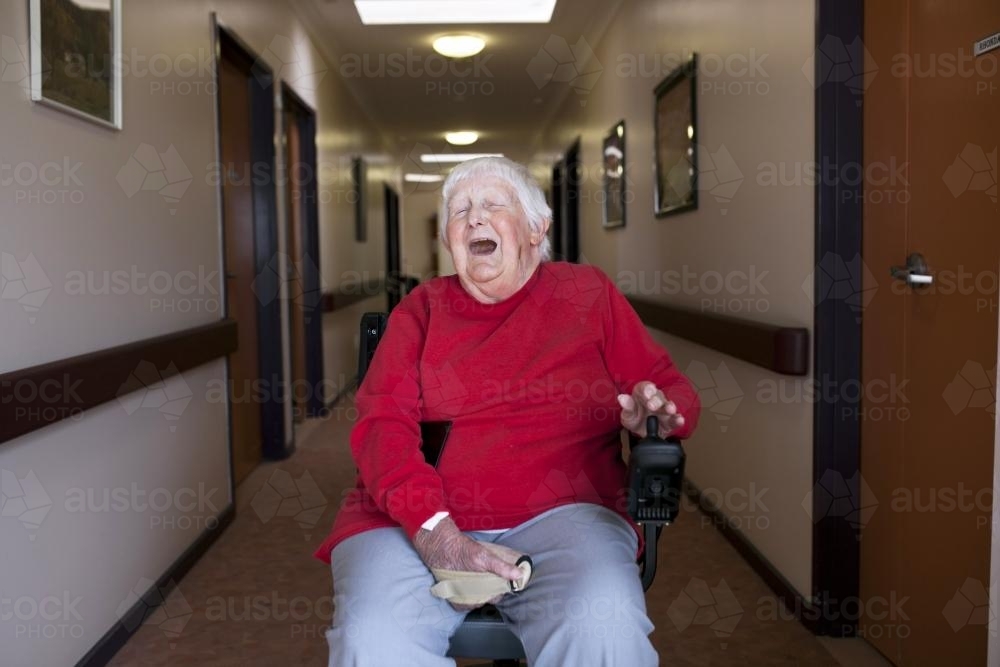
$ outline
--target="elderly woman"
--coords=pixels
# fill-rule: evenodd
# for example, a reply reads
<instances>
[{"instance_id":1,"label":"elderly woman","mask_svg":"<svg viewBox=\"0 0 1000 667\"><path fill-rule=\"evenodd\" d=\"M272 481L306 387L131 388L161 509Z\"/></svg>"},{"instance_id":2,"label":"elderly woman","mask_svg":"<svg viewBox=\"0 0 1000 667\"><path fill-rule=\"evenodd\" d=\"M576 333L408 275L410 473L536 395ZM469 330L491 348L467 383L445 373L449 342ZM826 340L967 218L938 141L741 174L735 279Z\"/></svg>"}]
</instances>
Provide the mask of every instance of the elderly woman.
<instances>
[{"instance_id":1,"label":"elderly woman","mask_svg":"<svg viewBox=\"0 0 1000 667\"><path fill-rule=\"evenodd\" d=\"M596 665L646 666L658 664L637 567L638 532L627 516L620 428L642 434L647 414L660 415L661 436L687 437L697 421L698 401L690 384L650 336L627 301L608 278L592 267L549 261L550 210L540 188L523 166L502 158L482 158L457 165L443 185L440 221L457 275L433 279L414 290L395 309L356 400L359 416L350 443L360 474L317 556L332 563L336 611L328 636L331 666L446 666L449 641L468 609L432 595L433 569L488 572L515 582L523 574L513 563L520 554L530 555L535 571L526 589L492 599L535 666ZM423 421L450 421L453 425L435 468L424 460L419 424Z\"/></svg>"}]
</instances>

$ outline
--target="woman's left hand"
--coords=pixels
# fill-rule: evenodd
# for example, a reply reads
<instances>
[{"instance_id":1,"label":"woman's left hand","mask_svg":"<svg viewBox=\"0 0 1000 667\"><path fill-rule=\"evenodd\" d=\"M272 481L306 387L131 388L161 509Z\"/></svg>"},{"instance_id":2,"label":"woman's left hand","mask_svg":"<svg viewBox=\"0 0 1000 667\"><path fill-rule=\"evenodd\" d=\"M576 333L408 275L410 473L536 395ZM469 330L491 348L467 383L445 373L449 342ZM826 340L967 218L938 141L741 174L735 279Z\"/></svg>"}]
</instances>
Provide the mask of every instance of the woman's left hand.
<instances>
[{"instance_id":1,"label":"woman's left hand","mask_svg":"<svg viewBox=\"0 0 1000 667\"><path fill-rule=\"evenodd\" d=\"M621 421L622 426L640 437L646 437L646 418L653 414L659 418L659 437L665 438L683 426L685 422L684 417L678 413L677 406L667 398L663 393L652 381L641 381L635 385L631 395L625 394L618 394L617 399L622 408Z\"/></svg>"}]
</instances>

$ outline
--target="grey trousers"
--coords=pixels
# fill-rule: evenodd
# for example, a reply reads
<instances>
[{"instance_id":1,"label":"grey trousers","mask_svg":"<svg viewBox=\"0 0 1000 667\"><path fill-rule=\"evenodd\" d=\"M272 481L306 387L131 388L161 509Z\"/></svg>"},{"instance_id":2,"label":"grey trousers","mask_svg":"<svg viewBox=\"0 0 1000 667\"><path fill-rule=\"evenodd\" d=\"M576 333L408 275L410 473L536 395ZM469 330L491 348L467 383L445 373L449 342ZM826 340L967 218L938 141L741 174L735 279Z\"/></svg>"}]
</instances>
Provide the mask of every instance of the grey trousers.
<instances>
[{"instance_id":1,"label":"grey trousers","mask_svg":"<svg viewBox=\"0 0 1000 667\"><path fill-rule=\"evenodd\" d=\"M499 543L532 556L534 570L530 585L520 593L507 595L496 605L514 634L521 640L531 667L563 667L569 665L643 667L658 665L658 657L647 636L654 628L646 613L645 600L635 559L637 537L627 522L610 510L593 504L574 504L556 508L503 533L466 533L475 539ZM400 665L416 667L453 667L456 663L446 656L449 640L466 615L429 594L434 578L400 528L382 528L356 535L341 542L332 552L335 609L332 625L326 634L330 650L329 667L386 667Z\"/></svg>"}]
</instances>

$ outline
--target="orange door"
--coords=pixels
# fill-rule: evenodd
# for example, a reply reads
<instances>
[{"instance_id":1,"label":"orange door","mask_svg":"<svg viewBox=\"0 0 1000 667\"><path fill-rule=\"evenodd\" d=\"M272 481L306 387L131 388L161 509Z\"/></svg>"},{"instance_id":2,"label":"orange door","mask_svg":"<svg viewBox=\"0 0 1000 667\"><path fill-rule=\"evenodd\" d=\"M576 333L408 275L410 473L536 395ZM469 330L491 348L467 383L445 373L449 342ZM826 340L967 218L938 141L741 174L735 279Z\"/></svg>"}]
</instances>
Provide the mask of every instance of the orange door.
<instances>
[{"instance_id":1,"label":"orange door","mask_svg":"<svg viewBox=\"0 0 1000 667\"><path fill-rule=\"evenodd\" d=\"M870 274L866 287L875 293L863 316L862 378L866 388L890 387L894 393L867 391L861 438L862 507L876 507L861 536L861 634L896 665L986 665L988 617L984 604L989 581L997 335L997 272L1000 261L1000 225L996 205L996 163L1000 116L1000 79L996 51L974 55L974 43L1000 30L1000 4L995 0L936 2L929 0L873 0L865 3L865 44L871 56L864 106L866 172L863 257Z\"/></svg>"},{"instance_id":2,"label":"orange door","mask_svg":"<svg viewBox=\"0 0 1000 667\"><path fill-rule=\"evenodd\" d=\"M256 274L251 166L251 122L248 72L223 51L219 72L219 87L222 156L226 281L228 317L236 320L239 347L229 358L231 393L231 409L230 413L235 483L240 483L262 459L261 406L255 399L254 385L259 376L257 302L251 287Z\"/></svg>"},{"instance_id":3,"label":"orange door","mask_svg":"<svg viewBox=\"0 0 1000 667\"><path fill-rule=\"evenodd\" d=\"M308 388L306 374L305 325L304 319L305 295L302 231L303 225L303 192L301 183L303 171L306 167L302 161L301 140L297 115L291 111L284 111L284 122L286 141L285 155L288 181L287 194L287 223L289 227L289 260L295 265L288 268L288 284L290 304L289 316L290 320L293 420L297 423L305 419L307 410Z\"/></svg>"}]
</instances>

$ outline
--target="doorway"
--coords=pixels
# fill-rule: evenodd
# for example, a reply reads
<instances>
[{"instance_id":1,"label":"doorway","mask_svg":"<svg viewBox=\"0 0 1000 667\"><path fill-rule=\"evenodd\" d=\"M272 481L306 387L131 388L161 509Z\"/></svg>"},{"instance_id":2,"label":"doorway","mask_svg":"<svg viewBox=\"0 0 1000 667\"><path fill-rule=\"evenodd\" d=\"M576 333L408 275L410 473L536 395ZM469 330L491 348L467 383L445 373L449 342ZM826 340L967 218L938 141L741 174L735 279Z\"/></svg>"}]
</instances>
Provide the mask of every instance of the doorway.
<instances>
[{"instance_id":1,"label":"doorway","mask_svg":"<svg viewBox=\"0 0 1000 667\"><path fill-rule=\"evenodd\" d=\"M237 484L247 477L264 456L280 459L285 451L284 416L280 388L284 386L282 371L279 300L280 276L271 270L277 251L274 178L256 179L256 173L274 174L272 74L233 32L217 26L217 74L223 253L226 316L236 321L239 348L227 359L230 383L230 429L233 483ZM268 400L260 400L259 388L270 387Z\"/></svg>"},{"instance_id":2,"label":"doorway","mask_svg":"<svg viewBox=\"0 0 1000 667\"><path fill-rule=\"evenodd\" d=\"M282 84L284 146L286 173L286 241L288 268L288 309L292 384L293 420L296 424L320 414L326 401L323 378L322 321L319 245L316 128L316 113L286 84Z\"/></svg>"},{"instance_id":3,"label":"doorway","mask_svg":"<svg viewBox=\"0 0 1000 667\"><path fill-rule=\"evenodd\" d=\"M963 3L865 2L865 45L880 73L871 80L864 98L864 153L867 174L904 174L888 185L866 183L862 256L870 300L863 309L861 371L862 387L871 388L860 405L868 417L861 420L861 506L875 508L862 530L860 545L860 634L896 665L986 664L989 614L984 604L989 589L997 347L997 271L1000 260L1000 225L996 205L996 164L1000 111L997 51L974 55L973 45L988 34L1000 31L1000 5L993 0L972 0Z\"/></svg>"},{"instance_id":4,"label":"doorway","mask_svg":"<svg viewBox=\"0 0 1000 667\"><path fill-rule=\"evenodd\" d=\"M579 230L580 208L580 180L581 176L580 159L580 140L579 137L566 152L562 161L562 192L563 196L562 217L562 260L575 263L579 261Z\"/></svg>"},{"instance_id":5,"label":"doorway","mask_svg":"<svg viewBox=\"0 0 1000 667\"><path fill-rule=\"evenodd\" d=\"M400 205L399 196L387 182L384 186L386 262L386 288L388 303L388 307L390 311L398 304L404 293L404 284L401 272L400 237L399 214Z\"/></svg>"},{"instance_id":6,"label":"doorway","mask_svg":"<svg viewBox=\"0 0 1000 667\"><path fill-rule=\"evenodd\" d=\"M552 211L551 234L551 241L553 252L553 260L563 260L563 253L563 174L563 164L561 160L552 167L551 184L551 207Z\"/></svg>"}]
</instances>

